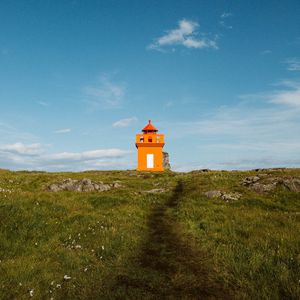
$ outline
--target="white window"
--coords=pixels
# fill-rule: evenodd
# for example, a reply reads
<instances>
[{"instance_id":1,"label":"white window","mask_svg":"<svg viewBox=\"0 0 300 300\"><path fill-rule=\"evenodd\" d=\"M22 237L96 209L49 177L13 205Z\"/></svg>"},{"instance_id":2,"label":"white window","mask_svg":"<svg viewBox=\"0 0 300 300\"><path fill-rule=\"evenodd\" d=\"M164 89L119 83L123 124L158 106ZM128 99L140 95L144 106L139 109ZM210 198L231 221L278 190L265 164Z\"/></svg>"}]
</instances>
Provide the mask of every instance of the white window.
<instances>
[{"instance_id":1,"label":"white window","mask_svg":"<svg viewBox=\"0 0 300 300\"><path fill-rule=\"evenodd\" d=\"M147 154L147 168L154 168L154 154Z\"/></svg>"}]
</instances>

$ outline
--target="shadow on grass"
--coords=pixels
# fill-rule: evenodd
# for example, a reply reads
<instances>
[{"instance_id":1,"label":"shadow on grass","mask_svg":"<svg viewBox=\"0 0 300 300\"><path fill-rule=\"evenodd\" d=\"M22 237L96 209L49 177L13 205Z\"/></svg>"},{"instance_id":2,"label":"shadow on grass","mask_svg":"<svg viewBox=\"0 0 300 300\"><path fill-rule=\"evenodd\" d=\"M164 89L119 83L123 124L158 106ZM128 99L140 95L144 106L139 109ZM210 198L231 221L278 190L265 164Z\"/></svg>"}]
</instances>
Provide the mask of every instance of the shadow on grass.
<instances>
[{"instance_id":1,"label":"shadow on grass","mask_svg":"<svg viewBox=\"0 0 300 300\"><path fill-rule=\"evenodd\" d=\"M172 195L164 205L154 208L148 218L148 236L141 248L140 255L134 259L134 267L129 266L127 272L118 275L116 279L114 290L120 292L119 296L123 295L127 299L137 299L141 298L150 299L154 298L163 299L224 299L229 298L229 294L224 288L215 272L207 254L200 251L196 245L189 241L187 237L184 238L183 232L179 225L170 214L170 210L175 209L181 200L183 192L183 183L179 181Z\"/></svg>"}]
</instances>

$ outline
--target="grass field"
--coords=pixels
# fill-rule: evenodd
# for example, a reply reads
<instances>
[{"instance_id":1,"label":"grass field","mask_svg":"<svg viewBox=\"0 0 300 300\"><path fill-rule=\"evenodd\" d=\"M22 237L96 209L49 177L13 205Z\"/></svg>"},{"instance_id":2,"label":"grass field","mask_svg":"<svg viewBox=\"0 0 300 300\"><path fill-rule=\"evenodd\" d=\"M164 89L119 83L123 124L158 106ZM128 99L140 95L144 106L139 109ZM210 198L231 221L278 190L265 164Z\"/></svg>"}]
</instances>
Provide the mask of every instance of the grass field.
<instances>
[{"instance_id":1,"label":"grass field","mask_svg":"<svg viewBox=\"0 0 300 300\"><path fill-rule=\"evenodd\" d=\"M13 172L0 169L0 299L201 299L300 299L300 193L292 192L283 187L277 187L275 191L260 194L240 184L242 179L257 172L224 172L220 171L181 173L138 173L134 171L103 171L70 173ZM118 181L123 187L99 193L62 191L56 193L47 191L47 185L67 179L81 179L86 178L107 183ZM202 192L217 189L242 193L241 200L226 202L220 198L208 199ZM263 171L271 176L300 178L300 170L285 170ZM163 193L147 192L153 189L164 189Z\"/></svg>"}]
</instances>

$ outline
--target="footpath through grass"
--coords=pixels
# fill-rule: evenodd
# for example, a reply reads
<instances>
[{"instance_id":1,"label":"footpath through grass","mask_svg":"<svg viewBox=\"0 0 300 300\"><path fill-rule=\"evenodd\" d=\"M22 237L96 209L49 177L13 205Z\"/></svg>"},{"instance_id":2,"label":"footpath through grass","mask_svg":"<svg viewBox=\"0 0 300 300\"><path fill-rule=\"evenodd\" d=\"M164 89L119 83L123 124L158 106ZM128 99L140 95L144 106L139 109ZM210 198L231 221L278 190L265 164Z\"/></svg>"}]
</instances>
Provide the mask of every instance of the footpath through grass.
<instances>
[{"instance_id":1,"label":"footpath through grass","mask_svg":"<svg viewBox=\"0 0 300 300\"><path fill-rule=\"evenodd\" d=\"M0 269L0 299L195 299L300 299L300 195L283 188L264 194L259 194L241 185L242 178L256 173L250 172L164 173L154 174L125 171L70 173L11 172L0 169ZM118 181L124 186L118 189L102 192L62 192L52 193L47 191L47 185L67 178L78 179L86 178L107 183ZM243 196L239 201L225 202L221 199L208 199L202 192L217 190L240 192ZM292 176L300 178L300 170L269 171L272 176ZM154 190L165 191L160 194Z\"/></svg>"}]
</instances>

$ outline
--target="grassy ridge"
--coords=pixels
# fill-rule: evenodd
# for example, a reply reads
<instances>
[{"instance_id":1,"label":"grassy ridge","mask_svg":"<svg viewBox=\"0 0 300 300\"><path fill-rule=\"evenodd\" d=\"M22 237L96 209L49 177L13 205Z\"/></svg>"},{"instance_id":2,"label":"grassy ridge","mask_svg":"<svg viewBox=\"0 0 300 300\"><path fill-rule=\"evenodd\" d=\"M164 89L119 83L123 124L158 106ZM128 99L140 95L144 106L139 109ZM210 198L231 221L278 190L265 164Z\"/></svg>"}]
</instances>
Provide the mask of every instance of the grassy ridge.
<instances>
[{"instance_id":1,"label":"grassy ridge","mask_svg":"<svg viewBox=\"0 0 300 300\"><path fill-rule=\"evenodd\" d=\"M0 170L0 200L0 299L28 299L31 293L33 299L110 299L139 298L152 299L160 297L187 299L198 298L211 298L296 299L300 297L300 250L300 195L278 187L274 193L258 194L240 184L241 179L250 174L246 172L217 172L178 174L173 173L151 174L127 171L68 173L11 172ZM120 180L124 188L98 193L59 192L53 193L46 191L47 185L67 178L78 179L86 178L107 183ZM215 189L240 192L243 196L240 200L227 203L220 199L207 199L202 192ZM274 176L300 176L300 170L274 171ZM144 192L156 188L164 188L166 193L150 193ZM178 193L179 181L182 191ZM72 277L64 280L65 275Z\"/></svg>"}]
</instances>

